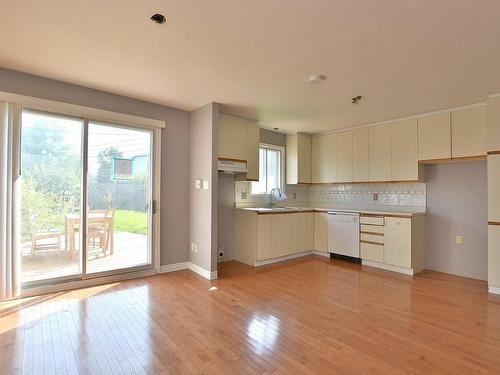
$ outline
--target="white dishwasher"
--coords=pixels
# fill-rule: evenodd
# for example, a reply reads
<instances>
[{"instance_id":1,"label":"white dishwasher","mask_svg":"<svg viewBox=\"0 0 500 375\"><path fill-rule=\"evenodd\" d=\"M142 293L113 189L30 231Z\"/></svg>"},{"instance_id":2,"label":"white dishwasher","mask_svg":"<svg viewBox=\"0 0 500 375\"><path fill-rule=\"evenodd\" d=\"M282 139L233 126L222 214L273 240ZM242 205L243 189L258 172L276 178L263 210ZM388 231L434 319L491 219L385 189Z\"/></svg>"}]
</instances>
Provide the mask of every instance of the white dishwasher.
<instances>
[{"instance_id":1,"label":"white dishwasher","mask_svg":"<svg viewBox=\"0 0 500 375\"><path fill-rule=\"evenodd\" d=\"M337 255L345 256L358 259L360 258L360 247L359 243L360 229L360 224L359 213L328 211L328 252Z\"/></svg>"}]
</instances>

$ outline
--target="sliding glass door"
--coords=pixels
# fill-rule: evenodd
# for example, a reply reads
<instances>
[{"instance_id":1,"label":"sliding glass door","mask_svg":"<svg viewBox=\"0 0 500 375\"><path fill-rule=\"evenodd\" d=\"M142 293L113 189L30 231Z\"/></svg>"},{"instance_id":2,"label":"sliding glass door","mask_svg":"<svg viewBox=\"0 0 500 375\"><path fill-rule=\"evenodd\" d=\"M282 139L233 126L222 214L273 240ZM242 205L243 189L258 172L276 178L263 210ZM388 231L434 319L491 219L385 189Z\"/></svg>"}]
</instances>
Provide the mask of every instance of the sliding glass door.
<instances>
[{"instance_id":1,"label":"sliding glass door","mask_svg":"<svg viewBox=\"0 0 500 375\"><path fill-rule=\"evenodd\" d=\"M87 218L87 273L102 272L151 264L150 230L151 178L151 147L152 135L150 131L139 130L96 123L90 123L88 131Z\"/></svg>"},{"instance_id":2,"label":"sliding glass door","mask_svg":"<svg viewBox=\"0 0 500 375\"><path fill-rule=\"evenodd\" d=\"M74 215L78 218L82 200L82 138L84 123L81 119L59 116L27 111L22 112L21 147L20 208L17 212L20 216L20 250L22 282L26 284L40 283L52 279L81 277L81 263L77 256L68 253L68 237L65 231L65 223L68 217ZM73 240L75 253L81 250L77 232Z\"/></svg>"},{"instance_id":3,"label":"sliding glass door","mask_svg":"<svg viewBox=\"0 0 500 375\"><path fill-rule=\"evenodd\" d=\"M27 110L23 110L21 129L19 206L16 211L19 218L20 228L19 246L22 284L24 288L81 279L152 267L152 165L153 131L90 121L82 119Z\"/></svg>"}]
</instances>

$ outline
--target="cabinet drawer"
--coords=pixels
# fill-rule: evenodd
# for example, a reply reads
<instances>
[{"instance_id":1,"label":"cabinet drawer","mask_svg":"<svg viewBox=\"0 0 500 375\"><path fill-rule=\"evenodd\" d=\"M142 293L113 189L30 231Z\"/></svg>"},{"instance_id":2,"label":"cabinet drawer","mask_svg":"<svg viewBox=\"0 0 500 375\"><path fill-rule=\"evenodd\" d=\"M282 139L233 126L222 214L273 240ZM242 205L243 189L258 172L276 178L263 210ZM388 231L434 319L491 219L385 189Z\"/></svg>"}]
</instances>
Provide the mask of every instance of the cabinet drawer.
<instances>
[{"instance_id":1,"label":"cabinet drawer","mask_svg":"<svg viewBox=\"0 0 500 375\"><path fill-rule=\"evenodd\" d=\"M360 240L362 241L375 242L384 244L384 236L383 234L375 233L360 232Z\"/></svg>"},{"instance_id":2,"label":"cabinet drawer","mask_svg":"<svg viewBox=\"0 0 500 375\"><path fill-rule=\"evenodd\" d=\"M362 215L360 218L360 223L363 224L375 225L382 226L384 225L384 216L378 216L372 215L374 216L368 216Z\"/></svg>"},{"instance_id":3,"label":"cabinet drawer","mask_svg":"<svg viewBox=\"0 0 500 375\"><path fill-rule=\"evenodd\" d=\"M372 243L362 242L360 244L360 254L362 259L364 259L382 263L384 260L384 246L382 245Z\"/></svg>"},{"instance_id":4,"label":"cabinet drawer","mask_svg":"<svg viewBox=\"0 0 500 375\"><path fill-rule=\"evenodd\" d=\"M360 228L361 232L376 233L380 234L384 234L385 230L384 226L377 225L361 224Z\"/></svg>"}]
</instances>

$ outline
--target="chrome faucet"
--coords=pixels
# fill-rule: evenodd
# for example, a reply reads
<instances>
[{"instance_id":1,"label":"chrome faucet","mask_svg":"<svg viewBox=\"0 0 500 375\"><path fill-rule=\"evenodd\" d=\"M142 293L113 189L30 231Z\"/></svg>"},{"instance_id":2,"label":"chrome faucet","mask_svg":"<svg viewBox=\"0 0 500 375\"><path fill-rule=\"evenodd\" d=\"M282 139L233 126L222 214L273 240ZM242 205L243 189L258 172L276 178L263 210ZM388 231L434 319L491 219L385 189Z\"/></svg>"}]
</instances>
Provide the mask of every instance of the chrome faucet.
<instances>
[{"instance_id":1,"label":"chrome faucet","mask_svg":"<svg viewBox=\"0 0 500 375\"><path fill-rule=\"evenodd\" d=\"M273 201L273 197L274 195L276 199L280 201L286 200L287 198L287 196L283 193L280 191L282 190L276 187L270 190L270 205L272 209L275 205L275 204ZM273 194L276 190L277 194L277 196Z\"/></svg>"}]
</instances>

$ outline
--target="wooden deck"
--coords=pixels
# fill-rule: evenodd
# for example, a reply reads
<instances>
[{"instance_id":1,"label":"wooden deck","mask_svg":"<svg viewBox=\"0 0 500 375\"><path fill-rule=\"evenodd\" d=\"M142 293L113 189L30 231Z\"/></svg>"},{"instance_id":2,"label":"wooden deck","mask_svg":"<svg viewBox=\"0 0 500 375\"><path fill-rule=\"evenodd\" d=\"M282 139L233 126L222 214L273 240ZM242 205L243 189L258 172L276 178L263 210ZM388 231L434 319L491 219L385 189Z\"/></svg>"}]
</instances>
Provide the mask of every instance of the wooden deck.
<instances>
[{"instance_id":1,"label":"wooden deck","mask_svg":"<svg viewBox=\"0 0 500 375\"><path fill-rule=\"evenodd\" d=\"M124 282L0 304L0 373L72 373L237 374L285 373L292 374L366 373L371 374L414 373L500 373L500 297L487 294L485 282L426 271L414 277L400 275L357 265L312 256L256 269L234 262L219 265L219 280L210 282L187 270Z\"/></svg>"}]
</instances>

